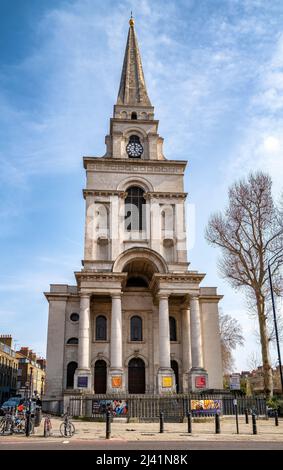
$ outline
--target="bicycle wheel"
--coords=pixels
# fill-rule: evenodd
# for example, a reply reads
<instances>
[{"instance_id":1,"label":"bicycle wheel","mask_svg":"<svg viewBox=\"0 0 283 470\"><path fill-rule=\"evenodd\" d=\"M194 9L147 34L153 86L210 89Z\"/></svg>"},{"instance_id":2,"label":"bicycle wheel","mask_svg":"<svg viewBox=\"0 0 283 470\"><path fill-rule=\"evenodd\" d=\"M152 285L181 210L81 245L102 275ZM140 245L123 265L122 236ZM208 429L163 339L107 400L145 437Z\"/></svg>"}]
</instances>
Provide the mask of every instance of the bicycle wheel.
<instances>
[{"instance_id":1,"label":"bicycle wheel","mask_svg":"<svg viewBox=\"0 0 283 470\"><path fill-rule=\"evenodd\" d=\"M5 432L6 426L6 422L4 419L0 421L0 434L4 434Z\"/></svg>"},{"instance_id":2,"label":"bicycle wheel","mask_svg":"<svg viewBox=\"0 0 283 470\"><path fill-rule=\"evenodd\" d=\"M71 437L73 436L75 432L75 428L73 424L73 423L70 422L66 423L62 422L60 426L60 434L64 437Z\"/></svg>"}]
</instances>

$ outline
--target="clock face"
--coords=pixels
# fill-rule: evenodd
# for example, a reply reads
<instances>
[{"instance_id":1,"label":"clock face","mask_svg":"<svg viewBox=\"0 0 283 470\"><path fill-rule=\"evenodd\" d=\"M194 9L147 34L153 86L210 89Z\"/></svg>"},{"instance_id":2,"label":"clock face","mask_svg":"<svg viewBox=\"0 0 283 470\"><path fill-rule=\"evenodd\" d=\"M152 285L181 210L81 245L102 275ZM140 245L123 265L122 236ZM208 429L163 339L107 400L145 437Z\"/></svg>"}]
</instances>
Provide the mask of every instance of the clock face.
<instances>
[{"instance_id":1,"label":"clock face","mask_svg":"<svg viewBox=\"0 0 283 470\"><path fill-rule=\"evenodd\" d=\"M129 142L126 147L126 150L129 156L130 157L134 158L138 158L142 155L143 151L143 147L140 142L138 136L131 136L129 140Z\"/></svg>"}]
</instances>

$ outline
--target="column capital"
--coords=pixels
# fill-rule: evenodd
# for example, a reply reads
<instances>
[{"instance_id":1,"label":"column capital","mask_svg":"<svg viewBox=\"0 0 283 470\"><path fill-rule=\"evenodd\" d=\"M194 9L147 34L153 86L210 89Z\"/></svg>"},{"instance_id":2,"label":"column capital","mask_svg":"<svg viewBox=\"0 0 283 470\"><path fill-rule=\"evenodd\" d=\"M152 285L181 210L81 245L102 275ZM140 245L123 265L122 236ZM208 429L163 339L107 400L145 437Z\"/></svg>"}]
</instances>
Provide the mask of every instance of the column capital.
<instances>
[{"instance_id":1,"label":"column capital","mask_svg":"<svg viewBox=\"0 0 283 470\"><path fill-rule=\"evenodd\" d=\"M80 298L90 299L91 293L84 292L80 292Z\"/></svg>"},{"instance_id":2,"label":"column capital","mask_svg":"<svg viewBox=\"0 0 283 470\"><path fill-rule=\"evenodd\" d=\"M170 295L169 293L158 292L156 295L156 296L159 300L164 299L168 299Z\"/></svg>"},{"instance_id":3,"label":"column capital","mask_svg":"<svg viewBox=\"0 0 283 470\"><path fill-rule=\"evenodd\" d=\"M190 301L195 300L195 301L199 301L199 295L197 294L192 295L190 297Z\"/></svg>"},{"instance_id":4,"label":"column capital","mask_svg":"<svg viewBox=\"0 0 283 470\"><path fill-rule=\"evenodd\" d=\"M112 299L121 299L122 293L123 292L115 292L117 293L112 293L110 294Z\"/></svg>"}]
</instances>

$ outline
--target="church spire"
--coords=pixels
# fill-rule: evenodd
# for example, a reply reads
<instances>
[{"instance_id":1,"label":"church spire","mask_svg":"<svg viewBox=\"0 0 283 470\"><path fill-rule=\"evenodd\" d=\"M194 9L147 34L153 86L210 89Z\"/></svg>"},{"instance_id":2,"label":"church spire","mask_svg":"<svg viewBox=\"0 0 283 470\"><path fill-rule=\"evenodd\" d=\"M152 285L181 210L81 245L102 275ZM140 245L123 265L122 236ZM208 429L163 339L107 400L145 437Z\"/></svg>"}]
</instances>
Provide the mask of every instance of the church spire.
<instances>
[{"instance_id":1,"label":"church spire","mask_svg":"<svg viewBox=\"0 0 283 470\"><path fill-rule=\"evenodd\" d=\"M129 23L130 24L125 52L122 72L118 96L117 101L117 105L146 106L151 106L151 104L147 92L140 55L137 38L135 33L134 24L134 20L132 14Z\"/></svg>"}]
</instances>

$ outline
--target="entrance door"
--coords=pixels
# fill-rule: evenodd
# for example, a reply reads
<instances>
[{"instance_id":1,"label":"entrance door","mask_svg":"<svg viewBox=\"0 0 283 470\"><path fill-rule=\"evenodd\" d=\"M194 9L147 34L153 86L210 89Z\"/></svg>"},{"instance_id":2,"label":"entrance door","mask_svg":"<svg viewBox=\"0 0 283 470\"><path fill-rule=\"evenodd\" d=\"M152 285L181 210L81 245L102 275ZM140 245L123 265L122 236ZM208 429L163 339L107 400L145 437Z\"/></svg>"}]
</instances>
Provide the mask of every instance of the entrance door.
<instances>
[{"instance_id":1,"label":"entrance door","mask_svg":"<svg viewBox=\"0 0 283 470\"><path fill-rule=\"evenodd\" d=\"M139 358L134 358L130 360L128 367L128 392L131 394L144 394L145 392L145 365L143 360Z\"/></svg>"},{"instance_id":2,"label":"entrance door","mask_svg":"<svg viewBox=\"0 0 283 470\"><path fill-rule=\"evenodd\" d=\"M176 392L179 393L179 372L178 365L177 361L173 360L172 362L171 360L171 368L173 369L175 376L176 388Z\"/></svg>"},{"instance_id":3,"label":"entrance door","mask_svg":"<svg viewBox=\"0 0 283 470\"><path fill-rule=\"evenodd\" d=\"M94 390L96 394L104 394L106 393L107 383L107 366L105 361L103 360L99 360L95 362L94 383Z\"/></svg>"}]
</instances>

